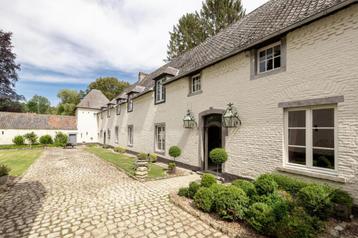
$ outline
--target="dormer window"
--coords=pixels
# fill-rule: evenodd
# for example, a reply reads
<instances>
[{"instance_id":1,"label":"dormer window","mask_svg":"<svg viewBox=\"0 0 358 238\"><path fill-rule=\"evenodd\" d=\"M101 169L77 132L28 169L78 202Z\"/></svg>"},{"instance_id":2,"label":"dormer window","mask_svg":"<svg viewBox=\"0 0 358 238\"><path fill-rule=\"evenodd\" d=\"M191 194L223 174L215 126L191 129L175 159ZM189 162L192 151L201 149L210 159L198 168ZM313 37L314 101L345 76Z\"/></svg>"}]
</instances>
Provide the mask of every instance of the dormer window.
<instances>
[{"instance_id":1,"label":"dormer window","mask_svg":"<svg viewBox=\"0 0 358 238\"><path fill-rule=\"evenodd\" d=\"M121 101L119 100L117 100L116 113L118 115L120 115L121 111L121 103L120 105Z\"/></svg>"},{"instance_id":2,"label":"dormer window","mask_svg":"<svg viewBox=\"0 0 358 238\"><path fill-rule=\"evenodd\" d=\"M133 98L132 100L133 94L129 94L128 97L127 106L127 110L128 112L132 112L133 110Z\"/></svg>"},{"instance_id":3,"label":"dormer window","mask_svg":"<svg viewBox=\"0 0 358 238\"><path fill-rule=\"evenodd\" d=\"M258 66L257 65L258 73L259 74L264 73L278 69L281 67L281 42L278 42L258 50L257 60Z\"/></svg>"},{"instance_id":4,"label":"dormer window","mask_svg":"<svg viewBox=\"0 0 358 238\"><path fill-rule=\"evenodd\" d=\"M111 116L111 109L110 105L108 105L107 110L107 117L110 118Z\"/></svg>"},{"instance_id":5,"label":"dormer window","mask_svg":"<svg viewBox=\"0 0 358 238\"><path fill-rule=\"evenodd\" d=\"M163 84L164 84L165 80L165 78L161 78L161 79L156 80L155 85L155 102L156 104L160 103L165 102L165 88Z\"/></svg>"}]
</instances>

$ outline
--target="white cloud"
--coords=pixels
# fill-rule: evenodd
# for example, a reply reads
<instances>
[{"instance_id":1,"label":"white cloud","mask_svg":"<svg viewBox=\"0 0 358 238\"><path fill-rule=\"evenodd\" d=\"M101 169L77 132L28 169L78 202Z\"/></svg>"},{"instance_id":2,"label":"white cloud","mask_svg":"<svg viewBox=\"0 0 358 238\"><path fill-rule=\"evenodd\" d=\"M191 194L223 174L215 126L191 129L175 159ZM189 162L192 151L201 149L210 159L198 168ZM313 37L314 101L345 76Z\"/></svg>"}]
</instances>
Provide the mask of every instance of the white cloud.
<instances>
[{"instance_id":1,"label":"white cloud","mask_svg":"<svg viewBox=\"0 0 358 238\"><path fill-rule=\"evenodd\" d=\"M13 32L15 49L19 62L37 68L55 71L77 76L72 79L81 82L88 79L80 79L81 74L90 71L100 70L101 68L114 69L125 72L132 72L138 70L150 70L162 64L166 54L166 47L169 37L169 32L182 14L200 9L202 0L68 0L55 1L47 0L0 0L0 20L2 29ZM244 0L243 3L248 13L266 0ZM57 77L52 79L45 75L37 76L36 80L57 81L62 77ZM27 76L24 80L32 78Z\"/></svg>"}]
</instances>

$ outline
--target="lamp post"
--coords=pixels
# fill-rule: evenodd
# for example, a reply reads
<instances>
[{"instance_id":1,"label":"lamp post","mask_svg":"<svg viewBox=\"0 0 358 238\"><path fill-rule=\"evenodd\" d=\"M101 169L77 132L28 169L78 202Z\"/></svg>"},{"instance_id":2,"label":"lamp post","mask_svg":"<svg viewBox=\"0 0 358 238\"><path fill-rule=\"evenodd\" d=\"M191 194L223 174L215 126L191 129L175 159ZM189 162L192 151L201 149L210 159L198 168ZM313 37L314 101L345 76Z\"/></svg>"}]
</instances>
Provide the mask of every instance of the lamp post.
<instances>
[{"instance_id":1,"label":"lamp post","mask_svg":"<svg viewBox=\"0 0 358 238\"><path fill-rule=\"evenodd\" d=\"M184 116L183 123L184 128L193 128L196 124L195 119L190 110L188 110L186 115Z\"/></svg>"},{"instance_id":2,"label":"lamp post","mask_svg":"<svg viewBox=\"0 0 358 238\"><path fill-rule=\"evenodd\" d=\"M236 110L233 106L233 103L229 103L228 106L228 107L223 115L223 126L228 128L232 128L236 127L240 124L241 126L241 121L238 116L238 114Z\"/></svg>"}]
</instances>

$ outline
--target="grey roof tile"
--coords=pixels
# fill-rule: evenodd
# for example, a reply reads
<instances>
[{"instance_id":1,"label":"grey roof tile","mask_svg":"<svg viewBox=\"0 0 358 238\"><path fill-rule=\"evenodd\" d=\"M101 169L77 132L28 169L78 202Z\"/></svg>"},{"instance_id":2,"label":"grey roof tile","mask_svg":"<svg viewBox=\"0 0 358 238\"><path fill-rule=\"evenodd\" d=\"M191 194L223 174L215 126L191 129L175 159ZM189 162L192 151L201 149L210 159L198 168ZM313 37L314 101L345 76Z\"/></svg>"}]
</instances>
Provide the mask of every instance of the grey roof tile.
<instances>
[{"instance_id":1,"label":"grey roof tile","mask_svg":"<svg viewBox=\"0 0 358 238\"><path fill-rule=\"evenodd\" d=\"M81 101L77 106L77 108L83 108L100 109L102 105L109 103L109 101L107 98L100 90L92 89Z\"/></svg>"}]
</instances>

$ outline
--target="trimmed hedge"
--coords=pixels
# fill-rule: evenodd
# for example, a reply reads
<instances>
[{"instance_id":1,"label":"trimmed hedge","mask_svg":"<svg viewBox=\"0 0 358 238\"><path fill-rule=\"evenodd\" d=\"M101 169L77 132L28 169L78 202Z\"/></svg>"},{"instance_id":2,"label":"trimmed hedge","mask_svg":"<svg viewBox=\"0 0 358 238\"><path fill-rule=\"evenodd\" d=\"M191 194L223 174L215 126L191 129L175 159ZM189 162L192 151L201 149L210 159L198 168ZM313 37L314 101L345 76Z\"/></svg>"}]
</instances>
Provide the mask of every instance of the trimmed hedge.
<instances>
[{"instance_id":1,"label":"trimmed hedge","mask_svg":"<svg viewBox=\"0 0 358 238\"><path fill-rule=\"evenodd\" d=\"M245 180L241 179L238 179L234 181L233 180L232 185L233 185L239 188L240 188L250 197L256 194L256 190L255 186L252 182Z\"/></svg>"},{"instance_id":2,"label":"trimmed hedge","mask_svg":"<svg viewBox=\"0 0 358 238\"><path fill-rule=\"evenodd\" d=\"M189 185L188 193L188 197L191 198L193 198L198 190L199 190L200 186L200 184L196 182L191 182Z\"/></svg>"},{"instance_id":3,"label":"trimmed hedge","mask_svg":"<svg viewBox=\"0 0 358 238\"><path fill-rule=\"evenodd\" d=\"M66 145L68 140L68 136L65 134L61 132L57 132L55 137L54 139L54 143L56 146L60 146L62 147Z\"/></svg>"},{"instance_id":4,"label":"trimmed hedge","mask_svg":"<svg viewBox=\"0 0 358 238\"><path fill-rule=\"evenodd\" d=\"M205 173L202 175L201 182L201 186L209 188L212 185L217 183L216 177L213 175L209 173Z\"/></svg>"},{"instance_id":5,"label":"trimmed hedge","mask_svg":"<svg viewBox=\"0 0 358 238\"><path fill-rule=\"evenodd\" d=\"M298 191L310 184L305 182L304 181L293 178L286 176L278 174L270 174L269 177L270 175L277 184L278 184L278 188L286 191L294 195L298 193Z\"/></svg>"},{"instance_id":6,"label":"trimmed hedge","mask_svg":"<svg viewBox=\"0 0 358 238\"><path fill-rule=\"evenodd\" d=\"M214 194L210 188L205 187L201 187L195 194L194 198L194 202L196 206L205 212L209 212L212 210L214 202L215 197Z\"/></svg>"},{"instance_id":7,"label":"trimmed hedge","mask_svg":"<svg viewBox=\"0 0 358 238\"><path fill-rule=\"evenodd\" d=\"M217 199L216 199L220 191L222 191L227 186L220 184L217 183L210 186L210 190L213 192L214 196L214 201L212 207L212 211L217 211L216 207L216 203Z\"/></svg>"},{"instance_id":8,"label":"trimmed hedge","mask_svg":"<svg viewBox=\"0 0 358 238\"><path fill-rule=\"evenodd\" d=\"M188 194L189 188L185 187L181 188L180 188L178 192L178 195L184 197L188 197Z\"/></svg>"},{"instance_id":9,"label":"trimmed hedge","mask_svg":"<svg viewBox=\"0 0 358 238\"><path fill-rule=\"evenodd\" d=\"M274 213L272 207L267 204L263 203L253 203L248 210L246 217L247 217L247 221L255 230L261 234L271 235L274 231L274 227L275 219Z\"/></svg>"},{"instance_id":10,"label":"trimmed hedge","mask_svg":"<svg viewBox=\"0 0 358 238\"><path fill-rule=\"evenodd\" d=\"M53 140L51 136L49 135L44 135L40 137L39 142L44 145L46 145L53 144Z\"/></svg>"},{"instance_id":11,"label":"trimmed hedge","mask_svg":"<svg viewBox=\"0 0 358 238\"><path fill-rule=\"evenodd\" d=\"M272 177L272 176L268 174L263 174L265 175L261 175L255 182L255 186L256 190L259 195L268 195L276 191L278 187L277 183L275 181Z\"/></svg>"},{"instance_id":12,"label":"trimmed hedge","mask_svg":"<svg viewBox=\"0 0 358 238\"><path fill-rule=\"evenodd\" d=\"M25 141L24 137L20 135L16 136L15 136L12 141L15 145L24 145Z\"/></svg>"},{"instance_id":13,"label":"trimmed hedge","mask_svg":"<svg viewBox=\"0 0 358 238\"><path fill-rule=\"evenodd\" d=\"M347 192L340 189L335 189L331 195L331 200L332 202L337 204L346 206L350 208L352 208L353 204L353 199Z\"/></svg>"}]
</instances>

